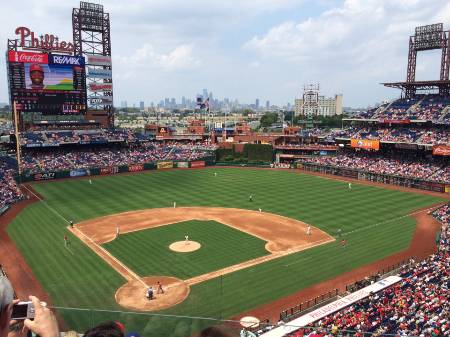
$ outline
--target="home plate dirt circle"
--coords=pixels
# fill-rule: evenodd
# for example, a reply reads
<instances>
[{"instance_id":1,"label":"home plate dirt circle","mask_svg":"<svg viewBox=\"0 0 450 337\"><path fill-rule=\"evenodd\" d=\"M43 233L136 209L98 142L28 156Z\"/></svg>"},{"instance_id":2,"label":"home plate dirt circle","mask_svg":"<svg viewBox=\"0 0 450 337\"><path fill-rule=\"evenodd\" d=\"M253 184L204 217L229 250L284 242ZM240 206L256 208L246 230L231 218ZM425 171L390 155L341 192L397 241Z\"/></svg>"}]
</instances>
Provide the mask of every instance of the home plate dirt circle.
<instances>
[{"instance_id":1,"label":"home plate dirt circle","mask_svg":"<svg viewBox=\"0 0 450 337\"><path fill-rule=\"evenodd\" d=\"M140 280L133 280L128 282L118 289L115 295L116 300L118 304L128 309L139 311L156 311L165 309L177 305L186 299L189 294L190 290L189 286L181 280L173 277L161 276L148 276L150 277L145 277ZM148 300L145 295L147 289L141 281L143 281L147 286L151 286L154 291L154 300ZM159 281L162 285L165 294L157 294L157 282Z\"/></svg>"},{"instance_id":2,"label":"home plate dirt circle","mask_svg":"<svg viewBox=\"0 0 450 337\"><path fill-rule=\"evenodd\" d=\"M195 241L178 241L173 243L168 248L172 250L172 251L186 253L195 251L201 248L201 244Z\"/></svg>"}]
</instances>

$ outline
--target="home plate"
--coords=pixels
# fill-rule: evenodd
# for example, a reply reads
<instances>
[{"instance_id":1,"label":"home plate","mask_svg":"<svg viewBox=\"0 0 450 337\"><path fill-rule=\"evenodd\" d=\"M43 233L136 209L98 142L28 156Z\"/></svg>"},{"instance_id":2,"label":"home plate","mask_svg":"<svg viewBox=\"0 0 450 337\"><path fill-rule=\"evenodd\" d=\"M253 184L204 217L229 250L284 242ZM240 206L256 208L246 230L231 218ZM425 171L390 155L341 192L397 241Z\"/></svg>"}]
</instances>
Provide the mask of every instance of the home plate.
<instances>
[{"instance_id":1,"label":"home plate","mask_svg":"<svg viewBox=\"0 0 450 337\"><path fill-rule=\"evenodd\" d=\"M244 316L246 317L242 317L240 321L240 325L246 328L250 328L258 327L260 322L260 320L255 317L251 316Z\"/></svg>"}]
</instances>

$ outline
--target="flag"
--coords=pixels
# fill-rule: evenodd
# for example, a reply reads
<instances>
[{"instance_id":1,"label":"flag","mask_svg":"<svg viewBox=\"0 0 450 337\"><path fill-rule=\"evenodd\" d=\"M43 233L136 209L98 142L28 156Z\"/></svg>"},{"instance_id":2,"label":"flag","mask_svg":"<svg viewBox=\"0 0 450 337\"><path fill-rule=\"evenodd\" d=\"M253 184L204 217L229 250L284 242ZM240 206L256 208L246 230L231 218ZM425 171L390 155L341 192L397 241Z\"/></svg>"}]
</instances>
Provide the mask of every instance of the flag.
<instances>
[{"instance_id":1,"label":"flag","mask_svg":"<svg viewBox=\"0 0 450 337\"><path fill-rule=\"evenodd\" d=\"M200 104L200 109L204 109L205 111L209 113L210 112L209 97L207 99Z\"/></svg>"}]
</instances>

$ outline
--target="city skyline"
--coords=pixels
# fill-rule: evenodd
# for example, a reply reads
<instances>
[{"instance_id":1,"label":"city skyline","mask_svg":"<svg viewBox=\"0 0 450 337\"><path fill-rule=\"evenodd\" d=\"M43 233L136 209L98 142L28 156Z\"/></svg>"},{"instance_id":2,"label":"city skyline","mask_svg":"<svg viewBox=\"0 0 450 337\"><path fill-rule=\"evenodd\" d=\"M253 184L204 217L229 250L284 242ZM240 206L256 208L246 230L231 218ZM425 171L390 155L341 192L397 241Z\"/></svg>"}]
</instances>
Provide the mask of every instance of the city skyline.
<instances>
[{"instance_id":1,"label":"city skyline","mask_svg":"<svg viewBox=\"0 0 450 337\"><path fill-rule=\"evenodd\" d=\"M326 97L342 92L345 106L364 107L386 99L399 97L400 91L381 87L380 82L401 81L406 79L407 43L416 26L439 22L444 22L444 29L449 29L450 4L442 0L424 1L351 0L341 1L334 0L304 1L284 0L241 1L237 4L200 0L188 4L179 0L161 3L144 3L132 0L125 5L117 0L105 0L100 2L111 15L111 32L115 107L125 100L139 104L140 100L156 102L165 97L194 97L200 88L212 87L219 97L232 97L251 105L258 98L262 107L266 99L281 107L301 96L303 85L309 83L321 83L322 92ZM71 8L78 6L78 1L59 2L43 0L38 3L26 0L22 4L28 11L23 11L13 3L4 3L5 10L1 12L0 53L5 56L6 39L15 37L14 30L19 26L28 26L39 34L54 33L64 40L71 40ZM426 52L418 58L417 79L438 79L440 55L436 52ZM0 102L8 102L5 57L0 57Z\"/></svg>"}]
</instances>

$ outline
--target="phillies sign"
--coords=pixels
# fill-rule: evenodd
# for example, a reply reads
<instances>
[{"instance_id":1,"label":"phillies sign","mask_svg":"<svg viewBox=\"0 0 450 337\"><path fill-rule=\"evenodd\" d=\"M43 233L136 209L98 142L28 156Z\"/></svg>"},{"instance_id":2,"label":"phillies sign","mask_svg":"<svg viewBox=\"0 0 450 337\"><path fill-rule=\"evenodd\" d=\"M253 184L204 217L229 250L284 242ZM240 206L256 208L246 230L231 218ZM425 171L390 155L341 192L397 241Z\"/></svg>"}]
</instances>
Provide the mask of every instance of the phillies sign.
<instances>
[{"instance_id":1,"label":"phillies sign","mask_svg":"<svg viewBox=\"0 0 450 337\"><path fill-rule=\"evenodd\" d=\"M9 62L22 63L31 63L44 64L48 64L48 54L25 52L9 51L8 54L8 58Z\"/></svg>"},{"instance_id":2,"label":"phillies sign","mask_svg":"<svg viewBox=\"0 0 450 337\"><path fill-rule=\"evenodd\" d=\"M85 64L84 59L84 57L75 56L57 55L49 55L49 62L50 64L69 65L78 66L82 66Z\"/></svg>"},{"instance_id":3,"label":"phillies sign","mask_svg":"<svg viewBox=\"0 0 450 337\"><path fill-rule=\"evenodd\" d=\"M112 87L112 83L90 83L89 85L89 89L94 92L105 91L112 91L113 85Z\"/></svg>"},{"instance_id":4,"label":"phillies sign","mask_svg":"<svg viewBox=\"0 0 450 337\"><path fill-rule=\"evenodd\" d=\"M24 49L40 50L48 52L52 51L56 51L66 53L71 53L74 51L74 47L73 43L64 41L59 41L58 37L51 34L42 34L39 36L32 31L26 27L17 27L14 34L19 35L19 46Z\"/></svg>"}]
</instances>

